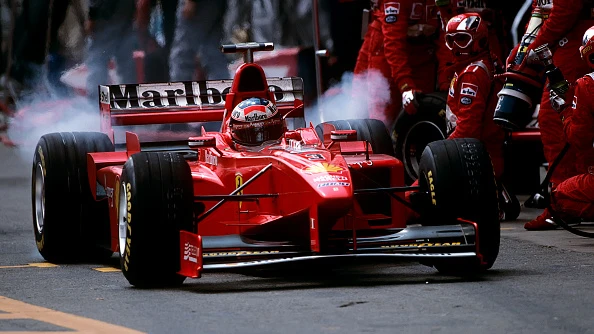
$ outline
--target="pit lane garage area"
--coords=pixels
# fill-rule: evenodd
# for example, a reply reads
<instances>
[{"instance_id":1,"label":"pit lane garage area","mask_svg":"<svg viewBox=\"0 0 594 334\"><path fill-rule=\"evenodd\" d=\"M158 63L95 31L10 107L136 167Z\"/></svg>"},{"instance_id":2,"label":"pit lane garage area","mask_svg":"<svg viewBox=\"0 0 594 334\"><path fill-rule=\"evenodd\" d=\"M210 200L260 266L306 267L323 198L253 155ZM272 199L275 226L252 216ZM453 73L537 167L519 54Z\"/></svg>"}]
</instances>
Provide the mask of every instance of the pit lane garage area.
<instances>
[{"instance_id":1,"label":"pit lane garage area","mask_svg":"<svg viewBox=\"0 0 594 334\"><path fill-rule=\"evenodd\" d=\"M594 294L590 288L594 271L594 248L591 241L559 230L530 233L523 229L523 223L539 213L538 209L524 209L517 221L503 222L500 254L492 269L479 277L463 278L441 275L435 269L414 263L380 262L361 264L350 262L337 264L314 262L274 268L211 272L197 280L188 280L181 288L144 290L131 287L120 271L118 257L99 263L55 265L45 262L38 252L32 236L30 198L30 155L23 159L18 149L0 147L0 333L75 333L79 332L130 333L178 333L189 332L230 333L326 333L463 332L588 333L594 326L590 313L594 305Z\"/></svg>"}]
</instances>

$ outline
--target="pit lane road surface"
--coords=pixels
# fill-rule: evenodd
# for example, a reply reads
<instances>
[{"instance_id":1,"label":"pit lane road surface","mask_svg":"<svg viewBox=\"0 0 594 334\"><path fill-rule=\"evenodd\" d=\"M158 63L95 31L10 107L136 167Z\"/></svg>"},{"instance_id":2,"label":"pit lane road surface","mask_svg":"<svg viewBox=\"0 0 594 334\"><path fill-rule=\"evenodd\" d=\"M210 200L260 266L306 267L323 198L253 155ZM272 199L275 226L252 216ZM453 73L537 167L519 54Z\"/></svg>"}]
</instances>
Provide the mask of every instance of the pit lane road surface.
<instances>
[{"instance_id":1,"label":"pit lane road surface","mask_svg":"<svg viewBox=\"0 0 594 334\"><path fill-rule=\"evenodd\" d=\"M187 280L183 287L176 289L142 290L131 287L118 269L118 258L106 263L55 265L45 263L36 250L30 211L30 161L23 161L17 151L0 146L0 332L38 333L42 332L151 333L474 333L594 333L594 288L594 241L574 236L564 231L526 232L521 225L539 212L523 212L519 221L504 224L501 253L492 270L482 278L464 279L440 275L434 269L411 263L398 264L388 263L329 265L308 264L293 268L207 273L199 280Z\"/></svg>"}]
</instances>

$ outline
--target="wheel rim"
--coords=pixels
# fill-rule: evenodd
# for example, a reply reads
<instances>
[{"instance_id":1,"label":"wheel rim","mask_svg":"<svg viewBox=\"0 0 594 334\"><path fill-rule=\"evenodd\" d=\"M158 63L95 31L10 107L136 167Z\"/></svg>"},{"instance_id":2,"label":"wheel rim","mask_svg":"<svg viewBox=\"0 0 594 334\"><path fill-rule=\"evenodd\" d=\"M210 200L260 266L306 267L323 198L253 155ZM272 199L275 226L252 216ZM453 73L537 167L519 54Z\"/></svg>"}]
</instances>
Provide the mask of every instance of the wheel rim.
<instances>
[{"instance_id":1,"label":"wheel rim","mask_svg":"<svg viewBox=\"0 0 594 334\"><path fill-rule=\"evenodd\" d=\"M402 148L402 154L405 171L412 180L417 179L419 175L419 166L418 164L424 148L431 142L438 140L444 139L445 135L439 127L435 123L428 121L422 121L413 125L408 132L404 140Z\"/></svg>"},{"instance_id":2,"label":"wheel rim","mask_svg":"<svg viewBox=\"0 0 594 334\"><path fill-rule=\"evenodd\" d=\"M34 187L35 195L35 199L34 203L35 207L35 221L36 229L40 235L43 231L44 226L45 210L45 186L44 169L40 161L35 168L35 181Z\"/></svg>"},{"instance_id":3,"label":"wheel rim","mask_svg":"<svg viewBox=\"0 0 594 334\"><path fill-rule=\"evenodd\" d=\"M128 199L127 198L127 194L124 182L121 182L120 189L118 208L118 217L119 251L121 256L125 249L126 240L127 222L128 209L127 206Z\"/></svg>"}]
</instances>

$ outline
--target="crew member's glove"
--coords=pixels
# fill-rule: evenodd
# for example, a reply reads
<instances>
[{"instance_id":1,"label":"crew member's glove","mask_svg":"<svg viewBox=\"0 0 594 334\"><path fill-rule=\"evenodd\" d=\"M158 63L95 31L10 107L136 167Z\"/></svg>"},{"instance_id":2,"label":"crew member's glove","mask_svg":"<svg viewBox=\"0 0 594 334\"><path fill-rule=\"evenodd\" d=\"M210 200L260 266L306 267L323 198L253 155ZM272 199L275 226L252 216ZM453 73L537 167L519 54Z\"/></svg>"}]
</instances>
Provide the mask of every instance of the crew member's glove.
<instances>
[{"instance_id":1,"label":"crew member's glove","mask_svg":"<svg viewBox=\"0 0 594 334\"><path fill-rule=\"evenodd\" d=\"M558 90L549 88L550 99L550 103L552 107L556 112L561 113L568 107L570 107L571 100L574 94L575 85L569 84L567 91L559 92Z\"/></svg>"},{"instance_id":2,"label":"crew member's glove","mask_svg":"<svg viewBox=\"0 0 594 334\"><path fill-rule=\"evenodd\" d=\"M404 109L407 114L412 115L416 114L419 104L418 102L419 94L421 94L421 91L415 89L411 89L411 90L404 91L402 94L402 105Z\"/></svg>"},{"instance_id":3,"label":"crew member's glove","mask_svg":"<svg viewBox=\"0 0 594 334\"><path fill-rule=\"evenodd\" d=\"M565 99L561 96L557 94L554 90L550 90L550 103L553 109L554 110L558 113L560 113L568 106Z\"/></svg>"},{"instance_id":4,"label":"crew member's glove","mask_svg":"<svg viewBox=\"0 0 594 334\"><path fill-rule=\"evenodd\" d=\"M506 60L506 70L512 68L516 71L521 71L524 66L534 64L540 64L540 60L534 51L535 44L533 43L526 47L525 54L520 64L515 63L517 55L520 45L516 45L512 50Z\"/></svg>"}]
</instances>

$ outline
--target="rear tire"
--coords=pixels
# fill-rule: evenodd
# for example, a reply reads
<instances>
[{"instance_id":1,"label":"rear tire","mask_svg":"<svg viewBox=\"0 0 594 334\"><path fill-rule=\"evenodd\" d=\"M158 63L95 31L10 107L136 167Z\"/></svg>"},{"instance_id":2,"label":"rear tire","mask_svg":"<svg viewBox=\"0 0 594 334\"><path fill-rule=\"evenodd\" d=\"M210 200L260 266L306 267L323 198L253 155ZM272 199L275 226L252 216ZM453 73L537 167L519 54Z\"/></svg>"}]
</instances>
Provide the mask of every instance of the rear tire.
<instances>
[{"instance_id":1,"label":"rear tire","mask_svg":"<svg viewBox=\"0 0 594 334\"><path fill-rule=\"evenodd\" d=\"M195 232L193 224L193 185L190 167L179 153L153 153L141 152L131 156L123 167L121 184L119 188L118 203L120 257L122 272L131 285L143 288L180 285L186 278L177 273L180 269L179 230Z\"/></svg>"},{"instance_id":2,"label":"rear tire","mask_svg":"<svg viewBox=\"0 0 594 334\"><path fill-rule=\"evenodd\" d=\"M475 139L454 139L437 141L429 144L423 152L419 166L420 177L419 184L422 190L431 194L432 202L428 205L430 209L428 213L430 221L441 221L461 218L476 222L478 230L479 257L470 260L448 259L433 263L441 273L454 274L473 274L482 272L492 267L498 255L500 242L500 227L497 188L492 165L489 155L481 142Z\"/></svg>"},{"instance_id":3,"label":"rear tire","mask_svg":"<svg viewBox=\"0 0 594 334\"><path fill-rule=\"evenodd\" d=\"M446 102L446 98L443 93L433 93L429 94L424 94L419 100L419 105L418 112L414 115L409 115L402 109L392 130L392 137L394 141L394 146L395 156L404 163L405 174L405 182L409 185L413 183L418 177L419 163L423 151L427 144L433 141L445 139L447 136L447 125L445 116Z\"/></svg>"},{"instance_id":4,"label":"rear tire","mask_svg":"<svg viewBox=\"0 0 594 334\"><path fill-rule=\"evenodd\" d=\"M384 123L375 119L351 119L349 120L338 120L325 122L316 126L316 131L319 137L325 142L324 137L325 136L323 124L331 125L336 130L357 130L357 140L365 140L369 142L374 154L385 154L394 156L394 153L391 139ZM326 133L326 137L329 138L329 133Z\"/></svg>"},{"instance_id":5,"label":"rear tire","mask_svg":"<svg viewBox=\"0 0 594 334\"><path fill-rule=\"evenodd\" d=\"M115 147L106 134L92 132L63 132L42 135L35 149L32 172L32 210L36 244L39 252L48 262L63 263L105 259L113 254L109 248L109 213L106 201L95 201L89 186L87 167L87 153L100 152L113 152Z\"/></svg>"}]
</instances>

